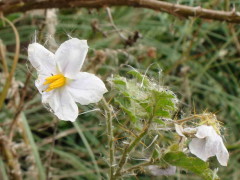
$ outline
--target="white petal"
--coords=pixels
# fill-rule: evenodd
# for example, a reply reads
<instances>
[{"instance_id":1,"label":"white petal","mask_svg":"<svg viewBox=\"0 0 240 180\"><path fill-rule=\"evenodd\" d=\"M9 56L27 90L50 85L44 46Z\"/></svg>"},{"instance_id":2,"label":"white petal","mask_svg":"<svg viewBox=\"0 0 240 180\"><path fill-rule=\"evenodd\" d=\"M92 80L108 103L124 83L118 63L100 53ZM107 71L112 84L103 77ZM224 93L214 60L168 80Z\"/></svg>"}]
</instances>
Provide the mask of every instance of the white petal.
<instances>
[{"instance_id":1,"label":"white petal","mask_svg":"<svg viewBox=\"0 0 240 180\"><path fill-rule=\"evenodd\" d=\"M48 76L40 74L39 74L38 78L35 82L35 85L40 93L42 94L44 90L45 91L47 89L48 85L44 85L45 80Z\"/></svg>"},{"instance_id":2,"label":"white petal","mask_svg":"<svg viewBox=\"0 0 240 180\"><path fill-rule=\"evenodd\" d=\"M219 143L217 138L208 137L207 139L206 137L206 143L204 149L205 147L205 151L208 157L215 156L217 153L218 148L217 147L218 143Z\"/></svg>"},{"instance_id":3,"label":"white petal","mask_svg":"<svg viewBox=\"0 0 240 180\"><path fill-rule=\"evenodd\" d=\"M48 51L46 48L41 45L37 43L33 43L28 46L28 58L32 65L38 72L40 74L46 75L49 76L56 73L56 69L55 56L52 52Z\"/></svg>"},{"instance_id":4,"label":"white petal","mask_svg":"<svg viewBox=\"0 0 240 180\"><path fill-rule=\"evenodd\" d=\"M210 137L213 136L215 137L217 135L215 131L212 126L202 125L198 127L197 128L197 133L194 135L198 138L204 138L210 136Z\"/></svg>"},{"instance_id":5,"label":"white petal","mask_svg":"<svg viewBox=\"0 0 240 180\"><path fill-rule=\"evenodd\" d=\"M216 155L219 162L222 166L227 166L228 161L229 157L229 154L223 142L221 137L220 136L221 140L220 142L219 142L217 154Z\"/></svg>"},{"instance_id":6,"label":"white petal","mask_svg":"<svg viewBox=\"0 0 240 180\"><path fill-rule=\"evenodd\" d=\"M218 142L218 138L217 134L213 128L214 127L210 126L203 125L198 127L197 128L197 133L194 135L198 138L195 138L190 142L189 147L191 153L195 155L201 159L205 161L210 157L216 155L217 151L217 147L216 145Z\"/></svg>"},{"instance_id":7,"label":"white petal","mask_svg":"<svg viewBox=\"0 0 240 180\"><path fill-rule=\"evenodd\" d=\"M78 72L76 79L71 81L67 86L68 90L73 97L75 101L81 104L82 105L87 105L87 104L99 102L102 98L104 93L108 92L107 91L107 90L103 81L96 76L92 74L84 72L80 72L79 74Z\"/></svg>"},{"instance_id":8,"label":"white petal","mask_svg":"<svg viewBox=\"0 0 240 180\"><path fill-rule=\"evenodd\" d=\"M68 40L61 44L55 54L56 55L56 59L59 69L66 77L70 78L74 78L75 76L80 70L82 66L86 56L88 49L87 41L85 40L80 40L76 38L71 38L73 39Z\"/></svg>"},{"instance_id":9,"label":"white petal","mask_svg":"<svg viewBox=\"0 0 240 180\"><path fill-rule=\"evenodd\" d=\"M229 158L229 154L225 146L224 145L222 138L218 135L212 126L209 126L203 125L199 127L196 135L195 136L199 138L195 138L190 142L189 146L190 152L198 157L203 160L206 161L209 157L214 156L216 155L218 160L221 165L226 166Z\"/></svg>"},{"instance_id":10,"label":"white petal","mask_svg":"<svg viewBox=\"0 0 240 180\"><path fill-rule=\"evenodd\" d=\"M66 89L67 88L63 87L49 92L44 92L42 101L49 104L54 114L61 120L71 121L75 121L78 115L78 108L72 97Z\"/></svg>"},{"instance_id":11,"label":"white petal","mask_svg":"<svg viewBox=\"0 0 240 180\"><path fill-rule=\"evenodd\" d=\"M183 133L184 131L182 126L177 124L175 124L175 129L178 135L179 135L183 137L185 137L185 135Z\"/></svg>"},{"instance_id":12,"label":"white petal","mask_svg":"<svg viewBox=\"0 0 240 180\"><path fill-rule=\"evenodd\" d=\"M206 148L207 140L205 139L201 139L196 138L192 139L192 140L189 145L190 152L195 155L199 158L203 160L204 161L205 161L210 157L215 155L216 153L216 149L208 148Z\"/></svg>"},{"instance_id":13,"label":"white petal","mask_svg":"<svg viewBox=\"0 0 240 180\"><path fill-rule=\"evenodd\" d=\"M49 106L49 102L51 101L51 99L53 96L54 91L50 91L48 92L42 92L42 102L44 105L48 104ZM52 109L51 110L52 112Z\"/></svg>"}]
</instances>

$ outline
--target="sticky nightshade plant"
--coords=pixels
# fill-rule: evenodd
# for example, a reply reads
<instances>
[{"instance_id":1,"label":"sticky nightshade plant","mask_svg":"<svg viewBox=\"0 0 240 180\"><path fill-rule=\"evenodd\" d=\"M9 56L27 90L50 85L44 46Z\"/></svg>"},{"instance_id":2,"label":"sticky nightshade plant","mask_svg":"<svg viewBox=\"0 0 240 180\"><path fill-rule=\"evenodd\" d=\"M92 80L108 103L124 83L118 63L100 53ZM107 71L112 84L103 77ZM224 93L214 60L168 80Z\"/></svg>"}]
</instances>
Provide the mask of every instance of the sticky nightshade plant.
<instances>
[{"instance_id":1,"label":"sticky nightshade plant","mask_svg":"<svg viewBox=\"0 0 240 180\"><path fill-rule=\"evenodd\" d=\"M112 77L108 79L111 84L112 88L112 92L114 97L113 105L117 108L121 110L118 113L118 122L121 124L127 124L126 129L131 129L132 134L131 133L127 135L125 133L130 131L123 132L121 136L125 136L129 137L124 141L124 144L128 144L124 149L124 151L118 165L116 167L115 172L111 174L112 179L118 179L119 176L121 176L123 170L123 166L131 162L128 158L128 154L132 152L134 149L139 151L142 156L142 158L146 156L151 156L149 152L145 154L146 150L143 155L141 152L141 141L144 137L144 141L153 144L157 142L151 138L154 137L159 137L154 134L159 126L165 126L165 122L168 122L171 118L173 114L177 107L177 103L178 101L174 93L163 86L143 75L136 70L128 71L129 78L118 76ZM130 136L133 134L135 134L134 136ZM111 166L113 170L115 168Z\"/></svg>"},{"instance_id":2,"label":"sticky nightshade plant","mask_svg":"<svg viewBox=\"0 0 240 180\"><path fill-rule=\"evenodd\" d=\"M76 38L73 38L63 42L54 54L38 43L33 43L28 46L28 58L33 67L37 70L38 78L35 82L35 84L42 96L42 102L49 105L53 112L60 120L64 120L75 121L78 115L78 108L76 102L80 103L82 105L86 105L100 101L103 96L103 94L107 92L105 85L98 77L92 74L85 72L79 72L84 62L88 49L87 40L80 40Z\"/></svg>"},{"instance_id":3,"label":"sticky nightshade plant","mask_svg":"<svg viewBox=\"0 0 240 180\"><path fill-rule=\"evenodd\" d=\"M116 112L111 117L111 110L108 114L108 121L107 126L109 145L109 165L110 169L109 174L110 179L114 180L128 176L134 175L138 172L144 172L156 176L166 176L175 175L176 168L180 168L192 172L206 180L220 180L215 171L210 169L209 164L206 160L211 156L216 155L219 161L222 165L226 165L228 154L220 136L219 124L214 114L206 113L196 115L192 115L183 119L178 120L176 119L178 100L175 94L166 87L135 70L127 72L127 77L117 75L108 79L112 89L111 94L113 98L109 101ZM200 133L198 130L205 130L205 126L210 127L209 132ZM196 127L196 123L187 124L191 120L200 120ZM121 137L116 144L113 140L116 136ZM117 116L117 121L110 123L114 116ZM112 135L116 130L117 136ZM189 144L190 151L187 149ZM190 145L188 138L191 140ZM216 147L213 150L215 143Z\"/></svg>"}]
</instances>

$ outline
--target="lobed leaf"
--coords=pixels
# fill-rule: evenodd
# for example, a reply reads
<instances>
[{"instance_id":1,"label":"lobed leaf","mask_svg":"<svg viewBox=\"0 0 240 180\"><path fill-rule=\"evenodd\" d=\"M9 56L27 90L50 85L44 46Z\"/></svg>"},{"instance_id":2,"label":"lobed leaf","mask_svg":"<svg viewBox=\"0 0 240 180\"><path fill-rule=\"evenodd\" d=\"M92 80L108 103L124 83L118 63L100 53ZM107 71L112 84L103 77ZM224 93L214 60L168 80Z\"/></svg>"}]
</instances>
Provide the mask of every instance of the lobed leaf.
<instances>
[{"instance_id":1,"label":"lobed leaf","mask_svg":"<svg viewBox=\"0 0 240 180\"><path fill-rule=\"evenodd\" d=\"M209 167L209 165L208 163L201 160L202 159L192 157L188 157L187 155L182 152L178 151L174 151L176 152L169 152L164 155L163 158L165 161L174 166L180 167L190 171L198 175L204 179L207 180L219 180L219 179Z\"/></svg>"},{"instance_id":2,"label":"lobed leaf","mask_svg":"<svg viewBox=\"0 0 240 180\"><path fill-rule=\"evenodd\" d=\"M139 72L135 70L132 70L127 73L130 74L134 77L142 84L145 86L149 86L150 84L150 82L147 77L143 75Z\"/></svg>"}]
</instances>

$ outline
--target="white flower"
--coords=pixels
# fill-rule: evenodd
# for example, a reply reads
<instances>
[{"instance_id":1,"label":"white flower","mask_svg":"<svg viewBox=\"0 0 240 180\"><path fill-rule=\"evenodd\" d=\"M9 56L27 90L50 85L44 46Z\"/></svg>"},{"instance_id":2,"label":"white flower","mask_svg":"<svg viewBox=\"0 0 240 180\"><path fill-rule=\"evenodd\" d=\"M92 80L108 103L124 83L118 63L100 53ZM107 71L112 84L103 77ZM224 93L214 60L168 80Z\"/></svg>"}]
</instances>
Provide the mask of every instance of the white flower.
<instances>
[{"instance_id":1,"label":"white flower","mask_svg":"<svg viewBox=\"0 0 240 180\"><path fill-rule=\"evenodd\" d=\"M82 105L86 105L91 103L95 103L101 100L103 94L107 92L107 90L104 84L101 79L92 74L85 72L79 72L82 66L86 56L88 49L87 40L80 40L76 38L71 39L66 41L60 45L55 54L49 51L41 45L37 43L30 44L28 48L28 56L29 60L33 66L38 72L38 79L34 82L39 91L42 95L42 103L48 103L54 113L59 119L64 120L75 121L78 115L78 108L76 102L80 103Z\"/></svg>"},{"instance_id":2,"label":"white flower","mask_svg":"<svg viewBox=\"0 0 240 180\"><path fill-rule=\"evenodd\" d=\"M208 158L216 155L217 158L219 162L222 166L227 166L227 163L229 158L229 154L226 148L220 135L218 135L212 126L202 125L198 127L197 128L197 133L195 134L196 138L193 138L189 145L190 152L195 155L199 158L203 160L203 161L207 161Z\"/></svg>"}]
</instances>

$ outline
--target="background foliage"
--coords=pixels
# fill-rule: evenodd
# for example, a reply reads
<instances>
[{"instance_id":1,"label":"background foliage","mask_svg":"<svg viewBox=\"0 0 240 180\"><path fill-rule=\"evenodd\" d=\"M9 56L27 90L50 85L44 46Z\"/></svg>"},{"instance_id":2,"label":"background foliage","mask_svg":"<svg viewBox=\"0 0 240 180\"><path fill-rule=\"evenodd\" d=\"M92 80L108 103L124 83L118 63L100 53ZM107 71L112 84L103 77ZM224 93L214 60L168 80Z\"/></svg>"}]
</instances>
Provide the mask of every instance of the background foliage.
<instances>
[{"instance_id":1,"label":"background foliage","mask_svg":"<svg viewBox=\"0 0 240 180\"><path fill-rule=\"evenodd\" d=\"M178 119L195 112L209 111L216 112L218 119L224 124L227 149L230 151L230 162L226 168L220 167L217 162L215 166L219 166L219 176L223 179L240 179L240 169L239 157L240 143L239 139L240 117L239 103L240 97L239 79L240 75L240 53L238 37L239 33L239 25L198 19L194 18L188 19L180 19L170 15L150 10L123 7L119 8L111 8L112 17L116 27L110 21L106 9L77 9L61 10L57 12L58 21L54 38L58 45L70 36L82 39L87 39L90 47L87 62L85 62L85 70L96 73L105 80L113 74L119 74L125 77L127 71L133 67L143 73L147 72L148 76L169 87L180 99ZM35 143L29 142L25 144L21 135L21 128L16 130L15 140L13 146L21 160L26 180L34 176L34 169L42 170L32 162L38 160L37 154L29 155L30 147L34 147L40 154L42 166L48 169L54 179L96 179L94 168L88 153L76 129L71 123L62 121L56 123L53 116L41 104L41 98L34 85L36 74L32 73L27 57L27 45L34 41L34 34L36 33L38 42L49 45L48 27L45 22L46 18L44 11L36 11L26 14L18 13L7 16L15 24L20 35L21 45L21 54L15 77L17 89L11 88L13 92L5 102L6 106L0 113L1 128L4 129L6 124L10 123L15 113L16 98L11 98L20 92L29 74L31 78L27 88L24 108L20 116L26 122L23 129L27 130L26 137L35 139ZM105 125L103 112L99 110L88 112L99 107L93 105L79 107L82 113L77 120L90 144L102 172L107 172L106 157L106 148ZM10 68L14 56L15 38L10 27L1 22L0 27L0 37L7 48L6 54L7 62ZM222 4L217 0L201 2L202 7L218 9L229 9L230 5L226 1ZM199 179L191 174L180 173L178 169L178 174L171 179ZM128 179L153 179L157 178L146 174L139 175ZM183 4L194 5L200 5L200 2L184 1ZM52 144L52 137L56 129L56 140L54 148ZM2 173L4 171L4 163L1 159L0 164ZM52 148L53 156L51 163L48 161L50 154ZM107 88L111 89L109 83ZM4 76L0 81L4 81Z\"/></svg>"}]
</instances>

